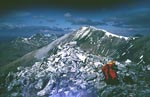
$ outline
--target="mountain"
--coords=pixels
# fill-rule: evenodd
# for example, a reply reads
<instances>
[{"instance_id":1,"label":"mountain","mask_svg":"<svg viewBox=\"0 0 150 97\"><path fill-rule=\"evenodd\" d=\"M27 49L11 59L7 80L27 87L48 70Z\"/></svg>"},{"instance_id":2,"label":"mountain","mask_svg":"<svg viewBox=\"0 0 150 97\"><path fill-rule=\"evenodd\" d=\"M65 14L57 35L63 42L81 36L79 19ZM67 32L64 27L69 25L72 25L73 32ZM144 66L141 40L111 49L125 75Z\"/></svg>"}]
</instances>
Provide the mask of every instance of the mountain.
<instances>
[{"instance_id":1,"label":"mountain","mask_svg":"<svg viewBox=\"0 0 150 97\"><path fill-rule=\"evenodd\" d=\"M146 53L150 51L149 45L150 45L149 39L150 41L150 37L126 37L117 35L110 33L105 30L101 29L97 29L93 27L89 26L91 27L82 27L76 31L72 33L67 34L59 39L53 42L47 46L37 50L34 56L38 58L44 57L49 51L55 48L56 49L59 44L63 44L67 43L71 41L76 41L78 46L87 52L94 54L99 55L106 57L110 57L119 61L130 59L132 61L137 62L137 63L141 61L141 58L139 57L143 56L143 63L148 64L150 61L149 57L149 53ZM42 54L39 53L43 52L42 53ZM143 43L144 41L144 45ZM135 52L137 53L134 53Z\"/></svg>"},{"instance_id":2,"label":"mountain","mask_svg":"<svg viewBox=\"0 0 150 97\"><path fill-rule=\"evenodd\" d=\"M91 27L83 27L71 33L65 35L55 40L49 44L37 50L33 51L18 59L12 63L0 70L2 75L1 76L0 86L2 87L0 90L2 96L7 97L11 96L12 97L58 97L144 97L148 97L150 93L149 84L149 77L150 71L149 58L144 54L148 55L149 47L149 37L126 37L113 34L104 30L95 28L90 26ZM116 86L107 85L104 81L104 77L101 69L104 63L105 63L113 59L117 60L118 72L117 72L120 84ZM140 50L144 47L144 51ZM137 56L140 59L136 59Z\"/></svg>"},{"instance_id":3,"label":"mountain","mask_svg":"<svg viewBox=\"0 0 150 97\"><path fill-rule=\"evenodd\" d=\"M150 37L125 37L117 35L110 33L105 30L99 29L97 29L93 27L83 27L79 29L75 35L74 39L77 41L77 45L80 47L84 50L89 52L93 54L100 55L107 57L110 57L116 60L120 61L124 61L128 59L129 59L134 62L145 64L149 64L150 62L150 58L147 56L150 56L150 53L147 52L150 52Z\"/></svg>"},{"instance_id":4,"label":"mountain","mask_svg":"<svg viewBox=\"0 0 150 97\"><path fill-rule=\"evenodd\" d=\"M17 25L9 25L5 24L7 25L0 25L0 33L1 31L0 37L0 41L5 40L7 40L3 38L5 37L6 38L10 37L8 38L13 39L17 37L30 37L32 35L40 33L47 34L52 33L50 34L54 33L58 34L62 34L69 33L67 32L72 30L68 28L61 28L57 27L53 26L55 27L41 26L33 26Z\"/></svg>"},{"instance_id":5,"label":"mountain","mask_svg":"<svg viewBox=\"0 0 150 97\"><path fill-rule=\"evenodd\" d=\"M30 37L26 38L21 37L13 40L12 41L2 42L0 44L0 66L5 65L19 58L28 53L32 51L40 48L50 43L62 35L52 34L35 34Z\"/></svg>"}]
</instances>

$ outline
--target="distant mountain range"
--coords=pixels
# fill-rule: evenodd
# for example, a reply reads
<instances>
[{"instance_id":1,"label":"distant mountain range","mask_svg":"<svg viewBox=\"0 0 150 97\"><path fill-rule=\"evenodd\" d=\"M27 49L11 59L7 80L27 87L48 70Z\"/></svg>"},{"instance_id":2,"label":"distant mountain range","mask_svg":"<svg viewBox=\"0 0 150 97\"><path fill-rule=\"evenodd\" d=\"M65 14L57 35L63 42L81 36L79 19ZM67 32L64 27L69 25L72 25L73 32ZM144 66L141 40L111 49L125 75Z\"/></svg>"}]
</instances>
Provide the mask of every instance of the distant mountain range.
<instances>
[{"instance_id":1,"label":"distant mountain range","mask_svg":"<svg viewBox=\"0 0 150 97\"><path fill-rule=\"evenodd\" d=\"M38 33L47 34L51 33L51 34L55 33L58 34L62 34L60 35L67 33L71 31L71 29L69 28L62 28L56 27L40 26L30 26L16 25L17 26L11 25L0 25L0 33L1 31L0 38L0 42L3 41L15 39L17 37L30 37L30 36Z\"/></svg>"},{"instance_id":2,"label":"distant mountain range","mask_svg":"<svg viewBox=\"0 0 150 97\"><path fill-rule=\"evenodd\" d=\"M50 43L62 35L54 34L42 34L38 33L31 36L32 37L24 38L22 37L11 40L13 41L9 41L1 42L0 45L0 66L5 65L19 58L28 53L32 51L40 48Z\"/></svg>"}]
</instances>

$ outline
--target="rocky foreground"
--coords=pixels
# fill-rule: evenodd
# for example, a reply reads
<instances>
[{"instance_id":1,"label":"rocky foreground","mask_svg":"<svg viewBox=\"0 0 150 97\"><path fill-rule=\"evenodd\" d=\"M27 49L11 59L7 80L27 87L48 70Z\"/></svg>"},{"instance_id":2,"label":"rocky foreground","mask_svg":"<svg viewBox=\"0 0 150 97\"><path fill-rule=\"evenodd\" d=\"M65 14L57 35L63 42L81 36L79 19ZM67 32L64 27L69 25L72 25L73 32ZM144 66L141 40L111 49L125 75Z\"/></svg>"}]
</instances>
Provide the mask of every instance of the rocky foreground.
<instances>
[{"instance_id":1,"label":"rocky foreground","mask_svg":"<svg viewBox=\"0 0 150 97\"><path fill-rule=\"evenodd\" d=\"M64 45L59 45L56 54L51 55L43 59L43 61L38 61L33 64L32 67L18 67L18 68L17 72L10 72L7 77L6 82L7 88L9 95L5 96L6 97L21 97L19 96L26 97L149 97L150 93L150 85L149 81L150 81L149 77L150 71L150 65L142 66L143 65L138 65L128 60L124 62L117 62L118 68L118 72L117 72L120 83L120 84L116 86L108 85L104 82L104 77L102 72L101 69L104 63L112 59L91 54L84 51L77 46L76 45L76 41L72 41L72 42L67 43Z\"/></svg>"}]
</instances>

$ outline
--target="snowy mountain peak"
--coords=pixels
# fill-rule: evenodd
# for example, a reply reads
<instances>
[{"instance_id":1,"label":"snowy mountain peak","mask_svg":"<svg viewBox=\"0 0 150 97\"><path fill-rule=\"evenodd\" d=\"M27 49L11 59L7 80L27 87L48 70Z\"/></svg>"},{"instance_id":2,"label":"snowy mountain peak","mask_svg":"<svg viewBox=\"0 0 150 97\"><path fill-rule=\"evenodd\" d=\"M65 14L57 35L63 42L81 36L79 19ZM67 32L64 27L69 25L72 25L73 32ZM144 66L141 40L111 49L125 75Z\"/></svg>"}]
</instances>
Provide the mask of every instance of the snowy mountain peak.
<instances>
[{"instance_id":1,"label":"snowy mountain peak","mask_svg":"<svg viewBox=\"0 0 150 97\"><path fill-rule=\"evenodd\" d=\"M110 36L114 37L123 38L126 40L130 39L128 38L130 37L121 36L114 34L111 33L105 30L101 29L101 30L105 32L105 36L106 35L109 37Z\"/></svg>"},{"instance_id":2,"label":"snowy mountain peak","mask_svg":"<svg viewBox=\"0 0 150 97\"><path fill-rule=\"evenodd\" d=\"M105 33L105 36L110 37L115 37L127 40L130 38L128 37L122 36L114 34L103 29L99 29L92 26L85 26L81 27L79 30L75 31L77 32L74 38L77 39L81 39L86 37L90 37L94 31L97 31L101 33Z\"/></svg>"},{"instance_id":3,"label":"snowy mountain peak","mask_svg":"<svg viewBox=\"0 0 150 97\"><path fill-rule=\"evenodd\" d=\"M92 31L90 30L94 30L90 28L92 27L88 27L84 26L86 27L81 27L80 29L76 31L76 34L74 38L76 39L80 38L78 39L81 39L87 36L90 36Z\"/></svg>"}]
</instances>

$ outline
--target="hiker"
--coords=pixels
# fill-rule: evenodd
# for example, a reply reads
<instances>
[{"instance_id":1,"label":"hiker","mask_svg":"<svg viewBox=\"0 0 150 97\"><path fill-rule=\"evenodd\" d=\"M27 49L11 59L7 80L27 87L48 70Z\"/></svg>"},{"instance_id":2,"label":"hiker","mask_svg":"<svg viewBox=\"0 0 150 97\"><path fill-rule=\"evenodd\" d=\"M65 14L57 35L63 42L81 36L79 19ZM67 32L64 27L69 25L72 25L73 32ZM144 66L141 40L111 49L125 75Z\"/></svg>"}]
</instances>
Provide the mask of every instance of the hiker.
<instances>
[{"instance_id":1,"label":"hiker","mask_svg":"<svg viewBox=\"0 0 150 97\"><path fill-rule=\"evenodd\" d=\"M105 81L106 83L111 85L115 85L119 84L119 82L118 77L116 72L117 70L117 66L115 61L111 61L109 62L102 67L102 71L105 77Z\"/></svg>"}]
</instances>

